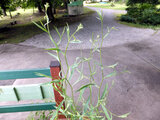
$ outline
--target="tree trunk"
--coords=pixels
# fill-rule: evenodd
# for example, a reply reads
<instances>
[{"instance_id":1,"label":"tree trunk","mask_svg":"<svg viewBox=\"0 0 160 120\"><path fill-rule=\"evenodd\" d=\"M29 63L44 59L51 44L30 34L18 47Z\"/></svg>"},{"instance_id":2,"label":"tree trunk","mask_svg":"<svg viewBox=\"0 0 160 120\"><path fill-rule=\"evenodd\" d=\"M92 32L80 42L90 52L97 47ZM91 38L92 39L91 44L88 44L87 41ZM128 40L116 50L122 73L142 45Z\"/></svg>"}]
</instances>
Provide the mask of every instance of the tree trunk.
<instances>
[{"instance_id":1,"label":"tree trunk","mask_svg":"<svg viewBox=\"0 0 160 120\"><path fill-rule=\"evenodd\" d=\"M54 18L52 10L52 7L50 7L52 6L48 7L47 12L48 17L51 22L52 20L53 22Z\"/></svg>"},{"instance_id":2,"label":"tree trunk","mask_svg":"<svg viewBox=\"0 0 160 120\"><path fill-rule=\"evenodd\" d=\"M54 18L52 9L52 5L50 0L42 0L43 7L46 3L49 3L49 6L47 10L47 14L50 21L54 21Z\"/></svg>"},{"instance_id":3,"label":"tree trunk","mask_svg":"<svg viewBox=\"0 0 160 120\"><path fill-rule=\"evenodd\" d=\"M12 15L10 10L9 11L10 17L12 20Z\"/></svg>"},{"instance_id":4,"label":"tree trunk","mask_svg":"<svg viewBox=\"0 0 160 120\"><path fill-rule=\"evenodd\" d=\"M1 4L1 8L3 12L3 15L6 16L7 16L6 10L6 6L3 4Z\"/></svg>"},{"instance_id":5,"label":"tree trunk","mask_svg":"<svg viewBox=\"0 0 160 120\"><path fill-rule=\"evenodd\" d=\"M2 8L3 14L5 16L7 16L6 9L7 8Z\"/></svg>"},{"instance_id":6,"label":"tree trunk","mask_svg":"<svg viewBox=\"0 0 160 120\"><path fill-rule=\"evenodd\" d=\"M68 8L69 0L65 0L64 2L65 6L65 8L68 12Z\"/></svg>"},{"instance_id":7,"label":"tree trunk","mask_svg":"<svg viewBox=\"0 0 160 120\"><path fill-rule=\"evenodd\" d=\"M39 13L42 13L43 12L42 9L40 2L37 3Z\"/></svg>"},{"instance_id":8,"label":"tree trunk","mask_svg":"<svg viewBox=\"0 0 160 120\"><path fill-rule=\"evenodd\" d=\"M53 14L56 14L55 1L53 4L53 9L52 7Z\"/></svg>"},{"instance_id":9,"label":"tree trunk","mask_svg":"<svg viewBox=\"0 0 160 120\"><path fill-rule=\"evenodd\" d=\"M33 8L33 15L34 13L34 6Z\"/></svg>"}]
</instances>

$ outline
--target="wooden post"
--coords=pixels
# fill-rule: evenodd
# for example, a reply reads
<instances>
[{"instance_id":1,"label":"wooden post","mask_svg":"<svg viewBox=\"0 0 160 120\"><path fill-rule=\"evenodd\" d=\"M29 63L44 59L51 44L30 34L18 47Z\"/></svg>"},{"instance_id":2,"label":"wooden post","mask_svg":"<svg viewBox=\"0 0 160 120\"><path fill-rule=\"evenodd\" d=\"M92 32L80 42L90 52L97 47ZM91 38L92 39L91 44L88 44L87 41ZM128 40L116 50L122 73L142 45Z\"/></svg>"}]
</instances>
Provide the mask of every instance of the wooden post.
<instances>
[{"instance_id":1,"label":"wooden post","mask_svg":"<svg viewBox=\"0 0 160 120\"><path fill-rule=\"evenodd\" d=\"M60 75L61 67L58 61L51 61L50 67L51 77L52 75L52 80L59 79L61 79L62 75L61 74ZM54 89L54 93L56 105L57 106L62 102L64 98L61 96L59 92ZM58 115L58 119L61 119L66 118L64 115ZM56 87L60 90L60 87L57 85ZM63 104L63 108L65 108L65 104ZM54 83L53 85L55 85Z\"/></svg>"}]
</instances>

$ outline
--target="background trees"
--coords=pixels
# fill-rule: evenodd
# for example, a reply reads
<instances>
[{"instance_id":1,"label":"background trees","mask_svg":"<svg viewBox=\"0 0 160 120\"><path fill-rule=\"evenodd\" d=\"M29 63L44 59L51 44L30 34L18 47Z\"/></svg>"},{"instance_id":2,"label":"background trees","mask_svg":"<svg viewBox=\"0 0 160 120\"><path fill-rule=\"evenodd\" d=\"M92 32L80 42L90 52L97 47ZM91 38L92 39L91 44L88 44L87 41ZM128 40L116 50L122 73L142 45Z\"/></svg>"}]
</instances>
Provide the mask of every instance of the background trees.
<instances>
[{"instance_id":1,"label":"background trees","mask_svg":"<svg viewBox=\"0 0 160 120\"><path fill-rule=\"evenodd\" d=\"M6 16L7 15L6 12L7 9L10 4L10 0L0 0L0 6L3 12L3 15Z\"/></svg>"},{"instance_id":2,"label":"background trees","mask_svg":"<svg viewBox=\"0 0 160 120\"><path fill-rule=\"evenodd\" d=\"M55 19L54 18L53 14L55 13L55 9L60 6L65 6L66 9L67 7L68 2L69 4L69 0L0 0L0 5L1 11L5 17L6 15L7 17L7 10L10 14L11 19L12 17L11 11L17 10L15 9L18 7L20 7L24 9L29 8L38 8L38 9L41 14L44 10L45 9L44 6L46 3L49 3L49 8L48 6L47 12L48 16L51 21Z\"/></svg>"},{"instance_id":3,"label":"background trees","mask_svg":"<svg viewBox=\"0 0 160 120\"><path fill-rule=\"evenodd\" d=\"M0 18L2 15L2 11L0 7Z\"/></svg>"},{"instance_id":4,"label":"background trees","mask_svg":"<svg viewBox=\"0 0 160 120\"><path fill-rule=\"evenodd\" d=\"M155 5L159 3L158 0L128 0L127 5L133 5L138 3L142 4L146 3Z\"/></svg>"},{"instance_id":5,"label":"background trees","mask_svg":"<svg viewBox=\"0 0 160 120\"><path fill-rule=\"evenodd\" d=\"M159 5L159 1L157 0L128 0L127 4L128 8L125 10L127 10L127 14L126 15L122 15L121 17L121 21L123 21L135 23L141 24L152 25L156 25L160 24L160 13L158 8L157 7L158 3Z\"/></svg>"}]
</instances>

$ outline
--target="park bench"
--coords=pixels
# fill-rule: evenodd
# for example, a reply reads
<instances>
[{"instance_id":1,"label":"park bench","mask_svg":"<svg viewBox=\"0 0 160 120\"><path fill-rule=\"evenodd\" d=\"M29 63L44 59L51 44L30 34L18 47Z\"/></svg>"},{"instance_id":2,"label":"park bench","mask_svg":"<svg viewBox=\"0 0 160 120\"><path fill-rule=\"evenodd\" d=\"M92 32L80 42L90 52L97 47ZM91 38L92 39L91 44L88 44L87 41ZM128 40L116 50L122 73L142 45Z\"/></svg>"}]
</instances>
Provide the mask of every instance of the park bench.
<instances>
[{"instance_id":1,"label":"park bench","mask_svg":"<svg viewBox=\"0 0 160 120\"><path fill-rule=\"evenodd\" d=\"M44 84L39 84L21 85L2 86L0 86L0 102L3 101L16 101L35 100L41 100L50 98L51 99L55 99L55 102L51 102L37 103L26 104L10 105L0 106L0 113L5 113L22 112L31 111L50 110L55 110L57 105L60 104L60 103L63 99L58 92L59 91L54 90L52 84L46 84L42 83ZM61 69L60 66L59 62L55 61L52 61L50 65L50 68L36 69L17 70L0 71L0 80L22 79L31 78L39 78L44 77L37 74L35 73L40 73L48 76L52 76L52 80L59 79L61 79L60 78L59 74ZM63 117L61 118L65 117L61 115L57 116L60 118Z\"/></svg>"}]
</instances>

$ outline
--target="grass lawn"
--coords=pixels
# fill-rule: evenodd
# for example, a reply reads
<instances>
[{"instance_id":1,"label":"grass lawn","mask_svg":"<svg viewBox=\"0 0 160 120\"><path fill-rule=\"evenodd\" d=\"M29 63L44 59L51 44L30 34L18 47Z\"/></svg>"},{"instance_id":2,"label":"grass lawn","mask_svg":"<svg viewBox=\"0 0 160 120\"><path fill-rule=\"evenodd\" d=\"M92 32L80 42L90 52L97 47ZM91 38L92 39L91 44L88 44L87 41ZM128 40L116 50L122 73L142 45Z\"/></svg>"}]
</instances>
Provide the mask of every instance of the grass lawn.
<instances>
[{"instance_id":1,"label":"grass lawn","mask_svg":"<svg viewBox=\"0 0 160 120\"><path fill-rule=\"evenodd\" d=\"M149 25L138 24L125 22L120 21L120 16L125 14L116 14L116 19L118 22L118 23L122 24L133 27L140 28L149 29L147 28L156 30L160 29L160 25L157 26Z\"/></svg>"},{"instance_id":2,"label":"grass lawn","mask_svg":"<svg viewBox=\"0 0 160 120\"><path fill-rule=\"evenodd\" d=\"M34 10L34 14L33 11L33 9L26 9L25 11L22 9L20 9L12 13L13 18L11 19L8 12L8 16L1 18L0 19L0 44L9 43L17 43L22 42L29 38L30 38L35 35L44 32L31 22L33 21L37 22L41 20L43 21L44 15L45 14L39 14L37 9ZM59 26L66 25L66 21L67 22L69 23L70 21L73 22L72 18L65 20L62 18L61 18L63 14L56 14L55 17L57 20L53 25ZM93 11L87 8L84 8L84 15L88 14L93 13ZM9 24L14 21L17 21L17 24L13 25ZM20 13L19 15L16 13Z\"/></svg>"},{"instance_id":3,"label":"grass lawn","mask_svg":"<svg viewBox=\"0 0 160 120\"><path fill-rule=\"evenodd\" d=\"M26 39L31 37L36 34L41 33L41 29L40 31L32 22L33 21L38 21L43 19L44 14L39 14L37 9L34 10L34 14L33 11L33 9L26 9L25 11L22 9L18 9L17 11L13 12L12 13L13 18L11 19L8 12L8 16L1 18L0 19L0 44L7 43L18 43L24 41ZM14 21L17 21L17 24L13 25L9 24ZM18 13L20 14L17 14Z\"/></svg>"},{"instance_id":4,"label":"grass lawn","mask_svg":"<svg viewBox=\"0 0 160 120\"><path fill-rule=\"evenodd\" d=\"M116 3L115 4L114 8L113 6L112 8L111 3L104 4L98 3L91 3L89 4L85 4L85 6L96 7L100 8L113 9L120 10L124 10L128 7L124 4Z\"/></svg>"}]
</instances>

